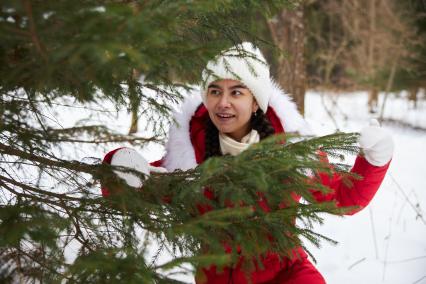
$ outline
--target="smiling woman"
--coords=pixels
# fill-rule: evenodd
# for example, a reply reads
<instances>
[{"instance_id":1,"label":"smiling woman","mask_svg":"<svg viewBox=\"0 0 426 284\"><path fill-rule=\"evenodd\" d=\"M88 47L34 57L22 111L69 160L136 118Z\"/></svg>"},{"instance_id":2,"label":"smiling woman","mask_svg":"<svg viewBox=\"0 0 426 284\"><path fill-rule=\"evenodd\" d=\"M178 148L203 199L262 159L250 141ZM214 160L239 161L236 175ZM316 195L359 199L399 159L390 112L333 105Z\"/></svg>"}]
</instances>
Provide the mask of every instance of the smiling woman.
<instances>
[{"instance_id":1,"label":"smiling woman","mask_svg":"<svg viewBox=\"0 0 426 284\"><path fill-rule=\"evenodd\" d=\"M210 119L220 132L228 135L235 140L239 141L250 132L251 128L250 123L251 116L255 114L259 107L257 103L249 89L238 81L234 80L227 79L216 81L208 86L206 102L206 107L208 111Z\"/></svg>"},{"instance_id":2,"label":"smiling woman","mask_svg":"<svg viewBox=\"0 0 426 284\"><path fill-rule=\"evenodd\" d=\"M205 159L226 154L237 155L248 148L251 144L256 143L274 133L274 129L267 118L265 118L265 113L260 108L253 93L244 84L239 81L231 79L221 79L209 84L207 90L205 100L205 106L209 115L209 119L207 123Z\"/></svg>"},{"instance_id":3,"label":"smiling woman","mask_svg":"<svg viewBox=\"0 0 426 284\"><path fill-rule=\"evenodd\" d=\"M161 161L157 161L152 165L165 167L168 171L187 170L195 167L213 156L238 155L250 146L273 134L296 132L303 135L310 134L309 127L290 98L274 82L269 73L269 67L259 49L248 43L242 43L224 52L209 62L202 75L203 81L200 95L187 98L175 118L176 124L171 126L165 156ZM378 189L386 173L392 156L393 146L391 137L378 126L370 126L362 131L360 142L365 154L357 157L351 172L363 177L359 180L352 179L352 186L343 181L341 176L336 173L332 176L324 174L320 178L320 182L331 190L327 194L312 190L312 198L319 202L335 202L338 207L356 206L358 210L351 210L349 214L355 213L368 205ZM242 260L219 270L215 265L197 268L196 283L299 283L322 284L325 280L308 259L307 254L300 246L286 254L267 252L254 260L250 270L243 269ZM120 165L140 170L136 151L127 149L119 149L108 153L104 160L108 163ZM257 202L263 212L271 212L268 202L262 197ZM213 209L201 206L197 209L201 215ZM213 200L215 195L207 190L203 193L207 199ZM235 179L234 183L241 182Z\"/></svg>"}]
</instances>

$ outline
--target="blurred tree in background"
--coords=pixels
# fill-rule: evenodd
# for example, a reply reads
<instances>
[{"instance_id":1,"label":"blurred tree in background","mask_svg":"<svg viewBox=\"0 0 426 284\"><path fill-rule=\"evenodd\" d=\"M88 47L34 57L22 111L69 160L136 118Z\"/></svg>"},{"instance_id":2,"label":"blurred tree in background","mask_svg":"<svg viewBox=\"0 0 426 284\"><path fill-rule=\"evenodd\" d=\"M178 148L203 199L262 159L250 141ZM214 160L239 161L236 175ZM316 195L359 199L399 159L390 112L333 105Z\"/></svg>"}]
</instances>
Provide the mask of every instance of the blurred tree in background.
<instances>
[{"instance_id":1,"label":"blurred tree in background","mask_svg":"<svg viewBox=\"0 0 426 284\"><path fill-rule=\"evenodd\" d=\"M396 72L394 87L395 90L409 90L409 99L413 101L414 107L416 107L419 93L421 88L426 89L426 50L425 46L426 42L426 1L411 0L413 1L405 1L400 4L402 9L409 11L409 17L415 36L412 40L405 58L407 62L407 68L398 68Z\"/></svg>"},{"instance_id":2,"label":"blurred tree in background","mask_svg":"<svg viewBox=\"0 0 426 284\"><path fill-rule=\"evenodd\" d=\"M304 98L306 87L305 48L305 26L304 15L305 5L302 4L293 9L283 9L271 19L266 19L268 27L268 31L274 43L282 52L275 56L276 60L274 76L283 89L288 93L292 95L299 111L304 115Z\"/></svg>"},{"instance_id":3,"label":"blurred tree in background","mask_svg":"<svg viewBox=\"0 0 426 284\"><path fill-rule=\"evenodd\" d=\"M405 1L387 0L350 0L346 1L334 0L307 0L300 3L295 10L284 9L272 18L262 20L267 28L263 28L264 38L270 38L280 50L265 47L265 52L272 63L274 76L283 89L292 94L300 110L303 110L303 98L305 90L309 88L318 88L337 91L364 90L369 92L369 109L373 112L378 112L377 98L380 91L385 92L407 90L411 93L410 97L414 100L425 82L425 26L426 4L420 0Z\"/></svg>"}]
</instances>

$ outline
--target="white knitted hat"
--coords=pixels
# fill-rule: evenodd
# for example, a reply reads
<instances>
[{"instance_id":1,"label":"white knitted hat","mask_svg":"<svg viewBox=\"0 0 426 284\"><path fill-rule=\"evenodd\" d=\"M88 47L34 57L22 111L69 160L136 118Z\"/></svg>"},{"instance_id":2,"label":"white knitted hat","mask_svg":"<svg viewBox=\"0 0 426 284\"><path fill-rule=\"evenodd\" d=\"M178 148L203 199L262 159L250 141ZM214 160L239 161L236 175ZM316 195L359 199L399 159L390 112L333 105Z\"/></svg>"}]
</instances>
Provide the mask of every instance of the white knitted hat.
<instances>
[{"instance_id":1,"label":"white knitted hat","mask_svg":"<svg viewBox=\"0 0 426 284\"><path fill-rule=\"evenodd\" d=\"M231 79L239 81L249 88L256 100L260 108L266 113L271 93L270 91L274 83L270 77L269 66L264 57L259 49L249 42L244 42L233 47L223 52L208 63L202 74L202 79L201 94L204 104L206 103L206 95L209 84L217 80L224 79Z\"/></svg>"}]
</instances>

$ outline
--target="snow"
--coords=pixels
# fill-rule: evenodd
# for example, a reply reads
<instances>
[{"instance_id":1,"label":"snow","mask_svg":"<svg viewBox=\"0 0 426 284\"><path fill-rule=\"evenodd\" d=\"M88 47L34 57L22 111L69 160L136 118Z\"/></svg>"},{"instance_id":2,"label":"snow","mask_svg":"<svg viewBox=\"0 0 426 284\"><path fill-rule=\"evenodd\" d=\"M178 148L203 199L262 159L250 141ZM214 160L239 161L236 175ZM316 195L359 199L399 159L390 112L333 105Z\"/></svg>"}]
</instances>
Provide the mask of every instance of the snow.
<instances>
[{"instance_id":1,"label":"snow","mask_svg":"<svg viewBox=\"0 0 426 284\"><path fill-rule=\"evenodd\" d=\"M395 153L388 173L378 193L368 207L354 216L340 217L325 215L324 225L317 225L314 230L340 242L336 245L324 243L320 249L307 245L317 260L316 266L329 283L389 283L410 283L417 284L426 283L426 216L420 215L424 213L426 200L426 179L425 175L426 163L426 131L416 130L396 124L386 124L382 125L392 133L395 143ZM373 116L367 110L367 95L364 91L344 94L311 91L306 94L305 106L306 110L306 118L318 135L328 134L338 130L347 132L360 131ZM391 94L386 103L385 118L399 120L414 127L426 128L426 100L420 100L416 110L402 95ZM108 121L107 125L122 133L126 132L130 124L130 115L125 111L116 111L111 103L102 106L105 116L101 118L92 116L92 121L98 123ZM142 149L136 149L149 161L160 159L164 153L164 148L160 145L151 143ZM75 159L93 155L102 159L105 152L91 145L69 154ZM58 114L62 114L61 125L65 127L87 114L81 110L69 115L69 111L58 110ZM193 284L193 275L182 275L175 277ZM157 262L162 263L170 258L163 254ZM148 257L155 254L157 248L154 244ZM150 132L140 131L139 136L147 136ZM380 107L384 97L382 93L378 102ZM352 156L349 160L354 161Z\"/></svg>"},{"instance_id":2,"label":"snow","mask_svg":"<svg viewBox=\"0 0 426 284\"><path fill-rule=\"evenodd\" d=\"M426 283L426 216L423 215L426 201L426 179L424 175L426 166L426 131L417 131L391 124L382 125L392 133L395 144L394 156L386 178L374 199L367 208L355 215L342 218L331 216L324 216L324 225L315 227L316 231L330 237L339 242L336 246L325 243L320 249L308 246L316 258L318 270L323 274L328 283L417 283ZM321 135L332 133L337 129L324 107L320 96L324 96L324 103L330 110L334 99L337 103L332 112L338 128L342 131L360 131L372 117L366 108L368 96L362 92L350 94L324 94L317 92L308 92L306 98L306 118L317 132ZM423 100L415 110L410 103L393 94L387 99L384 117L399 120L416 127L424 127L426 123L426 108ZM384 97L382 93L379 102L379 107Z\"/></svg>"}]
</instances>

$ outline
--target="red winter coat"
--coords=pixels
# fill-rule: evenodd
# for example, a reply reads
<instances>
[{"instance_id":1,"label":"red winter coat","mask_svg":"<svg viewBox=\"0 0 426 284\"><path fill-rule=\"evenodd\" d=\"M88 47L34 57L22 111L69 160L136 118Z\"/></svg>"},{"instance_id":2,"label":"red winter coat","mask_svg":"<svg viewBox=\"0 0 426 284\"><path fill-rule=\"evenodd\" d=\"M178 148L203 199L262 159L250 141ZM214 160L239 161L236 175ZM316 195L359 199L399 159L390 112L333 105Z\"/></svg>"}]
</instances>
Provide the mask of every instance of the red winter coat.
<instances>
[{"instance_id":1,"label":"red winter coat","mask_svg":"<svg viewBox=\"0 0 426 284\"><path fill-rule=\"evenodd\" d=\"M215 266L199 269L196 279L196 283L215 283L219 284L234 283L319 283L325 283L324 279L308 260L306 254L301 247L294 251L294 258L280 258L276 253L267 253L262 259L263 269L255 263L255 269L247 276L241 268L241 262L232 268L228 268L218 271ZM162 166L172 171L178 168L184 170L196 166L204 161L205 145L205 120L209 117L206 109L197 99L182 107L183 111L175 117L179 126L172 126L168 143L166 147L167 155L161 160L151 164L155 166ZM369 204L377 191L390 164L380 167L371 165L365 158L358 156L351 171L364 178L360 180L353 180L352 188L345 185L338 174L331 177L327 175L321 175L321 182L332 190L330 193L324 194L318 191L312 193L315 199L320 202L325 201L335 201L338 207L358 206L359 207L348 214L354 214ZM272 96L266 115L277 133L283 133L285 125L286 130L303 132L303 120L296 112L290 102L280 97ZM104 161L109 163L115 150L105 156ZM285 120L278 110L292 116L290 120ZM260 201L260 205L264 210L269 211L266 201ZM200 206L200 212L204 213L210 209ZM205 191L206 198L212 198L210 191ZM103 194L108 195L104 188Z\"/></svg>"}]
</instances>

